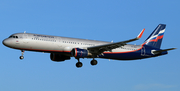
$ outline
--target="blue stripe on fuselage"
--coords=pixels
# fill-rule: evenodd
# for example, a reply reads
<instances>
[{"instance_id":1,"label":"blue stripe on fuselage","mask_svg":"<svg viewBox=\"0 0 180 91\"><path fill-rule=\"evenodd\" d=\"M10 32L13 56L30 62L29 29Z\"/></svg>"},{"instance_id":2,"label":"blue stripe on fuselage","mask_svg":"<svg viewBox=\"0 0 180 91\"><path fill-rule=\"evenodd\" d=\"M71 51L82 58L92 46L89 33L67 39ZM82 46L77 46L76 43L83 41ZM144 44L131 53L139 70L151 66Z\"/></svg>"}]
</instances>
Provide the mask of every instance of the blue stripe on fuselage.
<instances>
[{"instance_id":1,"label":"blue stripe on fuselage","mask_svg":"<svg viewBox=\"0 0 180 91\"><path fill-rule=\"evenodd\" d=\"M137 50L139 51L125 53L104 53L104 55L99 55L100 58L115 59L118 60L129 60L140 59L144 58L141 56L141 50Z\"/></svg>"},{"instance_id":2,"label":"blue stripe on fuselage","mask_svg":"<svg viewBox=\"0 0 180 91\"><path fill-rule=\"evenodd\" d=\"M161 49L154 48L150 46L144 45L142 48L136 51L124 53L112 53L114 52L110 53L112 52L106 53L103 54L105 55L99 55L100 58L112 59L121 60L131 60L140 59L154 57L167 54L167 52L164 52L160 54L154 55L156 54L152 54L152 50L159 50Z\"/></svg>"}]
</instances>

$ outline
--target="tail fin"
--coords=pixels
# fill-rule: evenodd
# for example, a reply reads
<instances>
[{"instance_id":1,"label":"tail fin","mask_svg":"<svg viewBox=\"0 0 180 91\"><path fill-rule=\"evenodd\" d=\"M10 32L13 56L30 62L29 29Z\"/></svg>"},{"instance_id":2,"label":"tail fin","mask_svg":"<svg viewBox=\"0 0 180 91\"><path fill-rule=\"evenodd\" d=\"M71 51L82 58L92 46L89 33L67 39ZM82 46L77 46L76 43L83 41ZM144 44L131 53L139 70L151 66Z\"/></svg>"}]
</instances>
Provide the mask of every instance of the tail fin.
<instances>
[{"instance_id":1,"label":"tail fin","mask_svg":"<svg viewBox=\"0 0 180 91\"><path fill-rule=\"evenodd\" d=\"M150 46L157 48L159 48L160 50L161 45L165 30L166 25L164 24L159 24L156 28L146 40L144 44Z\"/></svg>"}]
</instances>

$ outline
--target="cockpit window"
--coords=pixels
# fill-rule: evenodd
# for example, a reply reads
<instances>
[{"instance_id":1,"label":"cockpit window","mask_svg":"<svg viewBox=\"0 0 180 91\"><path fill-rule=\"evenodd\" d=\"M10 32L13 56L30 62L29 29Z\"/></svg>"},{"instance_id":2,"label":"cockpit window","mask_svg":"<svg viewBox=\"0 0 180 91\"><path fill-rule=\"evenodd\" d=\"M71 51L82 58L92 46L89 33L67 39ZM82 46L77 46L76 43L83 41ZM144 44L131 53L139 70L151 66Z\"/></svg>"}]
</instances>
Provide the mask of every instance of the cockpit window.
<instances>
[{"instance_id":1,"label":"cockpit window","mask_svg":"<svg viewBox=\"0 0 180 91\"><path fill-rule=\"evenodd\" d=\"M18 38L18 36L11 36L8 38Z\"/></svg>"}]
</instances>

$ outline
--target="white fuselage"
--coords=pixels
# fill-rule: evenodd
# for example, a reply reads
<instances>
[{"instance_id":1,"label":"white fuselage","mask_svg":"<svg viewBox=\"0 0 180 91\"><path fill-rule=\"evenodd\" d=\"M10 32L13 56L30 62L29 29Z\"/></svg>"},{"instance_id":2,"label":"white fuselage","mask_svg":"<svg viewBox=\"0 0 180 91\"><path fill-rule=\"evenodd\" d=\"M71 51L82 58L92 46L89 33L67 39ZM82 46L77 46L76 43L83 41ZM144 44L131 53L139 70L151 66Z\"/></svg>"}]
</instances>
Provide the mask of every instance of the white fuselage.
<instances>
[{"instance_id":1,"label":"white fuselage","mask_svg":"<svg viewBox=\"0 0 180 91\"><path fill-rule=\"evenodd\" d=\"M12 35L4 41L7 41L6 46L16 49L25 50L34 51L43 52L47 52L51 53L56 52L69 52L74 48L88 49L87 48L87 47L91 47L100 45L107 44L111 43L112 42L97 41L93 40L79 39L75 38L61 37L56 36L42 35L38 34L24 33L17 33ZM139 45L125 45L125 46L114 49L110 52L129 52L137 50L141 48L143 46ZM106 52L108 52L107 50Z\"/></svg>"}]
</instances>

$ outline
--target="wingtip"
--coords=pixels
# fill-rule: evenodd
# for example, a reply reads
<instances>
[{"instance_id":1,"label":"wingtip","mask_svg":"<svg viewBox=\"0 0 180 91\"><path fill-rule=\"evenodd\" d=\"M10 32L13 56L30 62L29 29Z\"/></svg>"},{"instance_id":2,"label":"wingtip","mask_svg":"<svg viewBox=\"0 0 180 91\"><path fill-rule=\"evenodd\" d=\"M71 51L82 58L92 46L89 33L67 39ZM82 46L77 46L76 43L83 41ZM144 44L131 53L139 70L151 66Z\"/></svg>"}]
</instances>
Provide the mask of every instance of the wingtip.
<instances>
[{"instance_id":1,"label":"wingtip","mask_svg":"<svg viewBox=\"0 0 180 91\"><path fill-rule=\"evenodd\" d=\"M171 50L174 50L178 48L176 48L171 48Z\"/></svg>"},{"instance_id":2,"label":"wingtip","mask_svg":"<svg viewBox=\"0 0 180 91\"><path fill-rule=\"evenodd\" d=\"M139 40L141 38L145 30L145 28L144 28L137 37Z\"/></svg>"}]
</instances>

